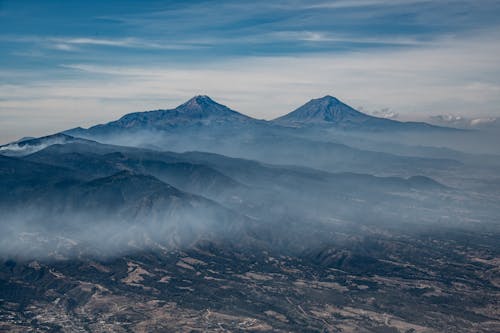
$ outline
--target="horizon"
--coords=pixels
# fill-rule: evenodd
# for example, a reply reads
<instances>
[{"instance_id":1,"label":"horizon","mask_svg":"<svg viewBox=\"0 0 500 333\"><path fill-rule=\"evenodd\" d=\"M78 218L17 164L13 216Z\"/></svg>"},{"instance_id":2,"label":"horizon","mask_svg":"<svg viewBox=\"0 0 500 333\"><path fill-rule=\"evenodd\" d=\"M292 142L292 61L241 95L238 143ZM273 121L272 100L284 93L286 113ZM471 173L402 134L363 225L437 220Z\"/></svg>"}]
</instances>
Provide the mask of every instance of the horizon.
<instances>
[{"instance_id":1,"label":"horizon","mask_svg":"<svg viewBox=\"0 0 500 333\"><path fill-rule=\"evenodd\" d=\"M104 3L13 1L0 1L0 47L4 53L0 65L0 142L9 142L25 136L40 136L79 126L86 127L111 121L127 113L167 108L180 104L193 95L206 94L240 112L258 119L270 120L293 110L315 96L334 95L362 113L403 121L425 121L442 125L464 122L472 126L491 122L500 116L500 67L497 60L500 55L500 2L489 0L479 3L469 0L435 2L422 0L318 1L277 1L248 4L226 1L158 2L111 1Z\"/></svg>"},{"instance_id":2,"label":"horizon","mask_svg":"<svg viewBox=\"0 0 500 333\"><path fill-rule=\"evenodd\" d=\"M207 95L196 95L174 107L165 108L152 110L146 110L127 113L122 115L115 119L108 121L110 122L115 121L121 118L130 114L139 113L144 113L158 111L165 111L177 109L181 106L199 98L208 98L212 103L220 105L226 107L231 110L241 114L254 120L259 120L267 122L271 122L275 121L284 116L288 115L293 112L305 105L311 102L319 100L332 99L337 101L363 114L368 115L372 117L379 118L389 119L390 118L382 117L376 115L368 114L356 109L345 103L341 99L331 95L326 95L322 97L312 98L305 102L301 105L294 109L282 115L278 115L278 116L272 119L264 119L256 118L250 115L243 113L232 107L218 102L217 100ZM87 127L78 126L73 128L68 128L64 130L56 132L46 134L39 136L40 138L47 137L60 134L72 136L64 133L66 131L76 129L78 128L87 129L94 126L99 125L107 124L108 122L105 123L94 124ZM36 138L38 137L24 136L8 142L0 142L0 146L5 145L19 141L26 138ZM444 126L446 127L453 128L452 126ZM390 119L391 120L400 121L395 119Z\"/></svg>"}]
</instances>

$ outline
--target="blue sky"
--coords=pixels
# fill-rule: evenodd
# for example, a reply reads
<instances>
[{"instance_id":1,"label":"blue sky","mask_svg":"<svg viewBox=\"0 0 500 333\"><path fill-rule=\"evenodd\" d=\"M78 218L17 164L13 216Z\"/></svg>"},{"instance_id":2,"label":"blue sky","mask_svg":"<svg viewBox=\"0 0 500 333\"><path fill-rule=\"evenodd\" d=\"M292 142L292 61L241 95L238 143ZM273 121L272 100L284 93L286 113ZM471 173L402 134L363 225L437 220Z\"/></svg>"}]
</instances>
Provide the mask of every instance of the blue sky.
<instances>
[{"instance_id":1,"label":"blue sky","mask_svg":"<svg viewBox=\"0 0 500 333\"><path fill-rule=\"evenodd\" d=\"M270 119L290 111L312 98L331 94L366 112L406 119L424 119L430 115L449 114L471 117L498 117L500 111L500 1L484 0L429 1L421 0L385 0L251 1L17 1L0 0L0 143L26 135L41 135L76 126L85 126L114 119L127 112L173 107L196 94L206 94L235 109L256 117Z\"/></svg>"}]
</instances>

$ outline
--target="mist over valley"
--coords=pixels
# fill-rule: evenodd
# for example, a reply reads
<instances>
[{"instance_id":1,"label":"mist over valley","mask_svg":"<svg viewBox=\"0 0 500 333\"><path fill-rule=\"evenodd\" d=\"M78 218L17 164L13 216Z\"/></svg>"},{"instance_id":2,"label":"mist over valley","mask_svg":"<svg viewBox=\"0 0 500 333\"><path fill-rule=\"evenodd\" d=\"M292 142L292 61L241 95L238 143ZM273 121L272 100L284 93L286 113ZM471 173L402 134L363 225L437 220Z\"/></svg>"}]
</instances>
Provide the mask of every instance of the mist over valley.
<instances>
[{"instance_id":1,"label":"mist over valley","mask_svg":"<svg viewBox=\"0 0 500 333\"><path fill-rule=\"evenodd\" d=\"M356 332L492 332L500 328L498 309L499 281L498 258L500 179L500 157L493 142L483 140L482 131L437 126L419 122L401 122L367 115L330 96L314 99L288 114L271 121L253 119L203 96L196 96L176 108L128 114L115 121L86 128L77 128L38 138L29 137L0 146L0 253L3 263L0 272L0 328L4 330L73 331L155 331L159 330L232 331L345 331L339 327L349 327ZM460 147L459 142L469 142L469 146Z\"/></svg>"}]
</instances>

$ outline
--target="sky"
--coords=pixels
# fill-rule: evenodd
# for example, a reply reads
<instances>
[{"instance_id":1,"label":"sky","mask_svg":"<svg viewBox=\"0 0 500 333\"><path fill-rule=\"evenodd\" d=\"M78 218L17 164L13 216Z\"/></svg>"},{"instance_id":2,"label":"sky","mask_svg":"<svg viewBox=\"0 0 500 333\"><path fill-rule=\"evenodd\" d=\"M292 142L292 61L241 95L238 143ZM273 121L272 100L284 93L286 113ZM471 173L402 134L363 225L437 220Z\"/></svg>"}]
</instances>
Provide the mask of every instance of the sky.
<instances>
[{"instance_id":1,"label":"sky","mask_svg":"<svg viewBox=\"0 0 500 333\"><path fill-rule=\"evenodd\" d=\"M313 98L331 95L366 113L402 120L451 119L458 117L482 121L500 116L500 0L396 0L184 1L50 1L0 0L0 144L26 136L40 136L79 126L85 127L115 119L129 112L173 108L196 94L204 94L238 111L260 119L271 119L289 112Z\"/></svg>"}]
</instances>

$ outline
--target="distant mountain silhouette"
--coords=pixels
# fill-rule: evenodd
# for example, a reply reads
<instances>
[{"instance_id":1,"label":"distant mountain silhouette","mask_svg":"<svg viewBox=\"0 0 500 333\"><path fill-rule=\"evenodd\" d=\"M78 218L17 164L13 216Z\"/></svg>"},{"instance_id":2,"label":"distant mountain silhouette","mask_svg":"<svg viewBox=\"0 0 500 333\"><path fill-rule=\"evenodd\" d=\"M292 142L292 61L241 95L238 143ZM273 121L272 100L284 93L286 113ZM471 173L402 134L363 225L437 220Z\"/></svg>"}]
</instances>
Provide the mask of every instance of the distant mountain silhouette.
<instances>
[{"instance_id":1,"label":"distant mountain silhouette","mask_svg":"<svg viewBox=\"0 0 500 333\"><path fill-rule=\"evenodd\" d=\"M240 113L216 102L206 95L200 95L192 98L174 109L170 109L130 113L115 121L94 126L87 129L79 128L71 129L63 133L73 136L101 140L116 136L121 136L131 134L135 132L169 132L186 129L196 129L219 130L219 133L209 132L208 137L224 135L229 131L265 129L278 130L280 128L322 126L347 130L370 131L441 130L456 130L448 128L436 126L421 122L403 122L371 116L358 111L334 97L328 96L312 100L288 114L271 121L258 120Z\"/></svg>"},{"instance_id":2,"label":"distant mountain silhouette","mask_svg":"<svg viewBox=\"0 0 500 333\"><path fill-rule=\"evenodd\" d=\"M75 137L66 134L60 133L50 135L37 138L33 138L29 137L0 146L0 154L7 156L22 156L30 154L36 152L45 148L52 145L56 144L77 143L75 142L85 143L83 142L90 143L94 141L92 141Z\"/></svg>"},{"instance_id":3,"label":"distant mountain silhouette","mask_svg":"<svg viewBox=\"0 0 500 333\"><path fill-rule=\"evenodd\" d=\"M283 123L288 122L317 123L326 122L338 123L347 121L354 122L361 122L373 117L371 117L354 109L336 98L328 95L324 97L316 99L313 99L308 102L294 111L274 120L277 122Z\"/></svg>"},{"instance_id":4,"label":"distant mountain silhouette","mask_svg":"<svg viewBox=\"0 0 500 333\"><path fill-rule=\"evenodd\" d=\"M365 130L427 130L431 129L440 130L449 130L445 128L421 122L401 122L384 118L374 117L358 111L334 97L328 95L321 98L311 100L297 109L285 115L273 120L274 123L286 126L298 127L319 125L326 126L333 126L344 129Z\"/></svg>"},{"instance_id":5,"label":"distant mountain silhouette","mask_svg":"<svg viewBox=\"0 0 500 333\"><path fill-rule=\"evenodd\" d=\"M139 131L161 131L187 127L206 126L219 126L251 123L260 121L244 115L216 102L209 97L204 95L200 95L192 98L174 109L160 110L130 113L117 120L104 124L93 126L88 129L76 128L65 132L65 134L88 137L94 135L100 136L113 134L127 130L128 132Z\"/></svg>"}]
</instances>

